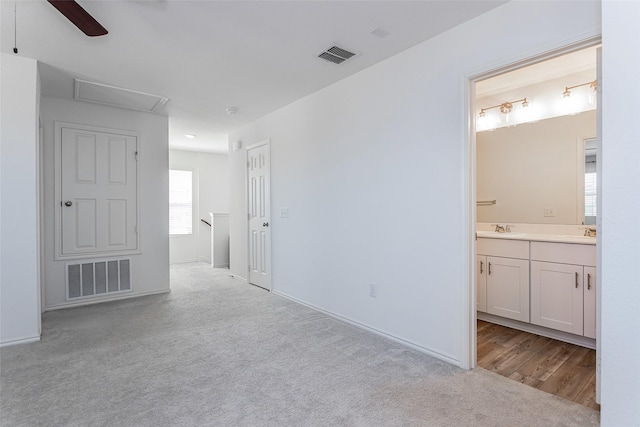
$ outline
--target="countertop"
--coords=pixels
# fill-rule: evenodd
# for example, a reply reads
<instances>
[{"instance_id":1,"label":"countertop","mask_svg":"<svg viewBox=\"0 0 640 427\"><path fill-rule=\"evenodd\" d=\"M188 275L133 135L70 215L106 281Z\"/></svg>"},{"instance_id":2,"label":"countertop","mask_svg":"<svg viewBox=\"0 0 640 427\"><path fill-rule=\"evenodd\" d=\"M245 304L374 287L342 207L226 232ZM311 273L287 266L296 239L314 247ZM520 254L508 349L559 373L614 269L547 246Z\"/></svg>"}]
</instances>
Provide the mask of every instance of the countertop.
<instances>
[{"instance_id":1,"label":"countertop","mask_svg":"<svg viewBox=\"0 0 640 427\"><path fill-rule=\"evenodd\" d=\"M550 242L562 243L596 245L596 237L573 235L549 234L526 233L516 232L504 232L500 233L492 231L476 231L476 238L491 238L496 239L519 240L531 241Z\"/></svg>"}]
</instances>

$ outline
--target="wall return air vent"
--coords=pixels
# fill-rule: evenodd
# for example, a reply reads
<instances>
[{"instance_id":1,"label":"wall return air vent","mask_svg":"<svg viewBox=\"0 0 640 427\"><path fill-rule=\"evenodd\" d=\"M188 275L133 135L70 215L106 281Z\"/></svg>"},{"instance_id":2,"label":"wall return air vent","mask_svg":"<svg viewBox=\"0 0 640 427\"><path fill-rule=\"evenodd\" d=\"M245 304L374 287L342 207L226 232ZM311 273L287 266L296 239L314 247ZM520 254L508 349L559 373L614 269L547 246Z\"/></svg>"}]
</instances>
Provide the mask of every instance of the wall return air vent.
<instances>
[{"instance_id":1,"label":"wall return air vent","mask_svg":"<svg viewBox=\"0 0 640 427\"><path fill-rule=\"evenodd\" d=\"M348 60L357 55L356 53L355 53L334 45L322 51L318 56L320 58L336 64L340 64Z\"/></svg>"}]
</instances>

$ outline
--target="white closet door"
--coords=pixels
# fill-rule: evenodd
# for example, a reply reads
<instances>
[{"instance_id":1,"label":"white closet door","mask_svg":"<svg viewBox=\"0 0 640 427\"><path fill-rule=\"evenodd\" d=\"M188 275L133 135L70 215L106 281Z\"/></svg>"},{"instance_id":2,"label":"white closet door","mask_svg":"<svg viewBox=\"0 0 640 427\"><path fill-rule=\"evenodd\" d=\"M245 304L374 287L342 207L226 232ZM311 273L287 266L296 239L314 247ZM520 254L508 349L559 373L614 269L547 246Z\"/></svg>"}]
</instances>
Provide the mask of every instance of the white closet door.
<instances>
[{"instance_id":1,"label":"white closet door","mask_svg":"<svg viewBox=\"0 0 640 427\"><path fill-rule=\"evenodd\" d=\"M248 183L249 241L249 282L256 285L270 290L270 171L269 144L265 143L250 147L247 149Z\"/></svg>"},{"instance_id":2,"label":"white closet door","mask_svg":"<svg viewBox=\"0 0 640 427\"><path fill-rule=\"evenodd\" d=\"M78 255L115 252L137 249L137 140L135 136L114 134L82 129L61 127L61 225L62 255Z\"/></svg>"}]
</instances>

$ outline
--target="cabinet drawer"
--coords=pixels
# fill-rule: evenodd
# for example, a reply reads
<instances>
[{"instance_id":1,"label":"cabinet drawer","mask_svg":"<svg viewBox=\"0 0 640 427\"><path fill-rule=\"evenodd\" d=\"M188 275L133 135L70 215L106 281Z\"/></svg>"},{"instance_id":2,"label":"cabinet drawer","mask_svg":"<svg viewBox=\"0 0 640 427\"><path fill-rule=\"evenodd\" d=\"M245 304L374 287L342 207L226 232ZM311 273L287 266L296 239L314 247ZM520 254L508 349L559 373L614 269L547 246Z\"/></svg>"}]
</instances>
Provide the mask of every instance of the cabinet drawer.
<instances>
[{"instance_id":1,"label":"cabinet drawer","mask_svg":"<svg viewBox=\"0 0 640 427\"><path fill-rule=\"evenodd\" d=\"M589 266L596 266L596 245L590 245L572 244L560 243L538 242L531 242L531 260L567 264L573 264Z\"/></svg>"},{"instance_id":2,"label":"cabinet drawer","mask_svg":"<svg viewBox=\"0 0 640 427\"><path fill-rule=\"evenodd\" d=\"M524 259L529 259L529 241L495 239L479 238L476 242L476 253L483 255L511 258Z\"/></svg>"}]
</instances>

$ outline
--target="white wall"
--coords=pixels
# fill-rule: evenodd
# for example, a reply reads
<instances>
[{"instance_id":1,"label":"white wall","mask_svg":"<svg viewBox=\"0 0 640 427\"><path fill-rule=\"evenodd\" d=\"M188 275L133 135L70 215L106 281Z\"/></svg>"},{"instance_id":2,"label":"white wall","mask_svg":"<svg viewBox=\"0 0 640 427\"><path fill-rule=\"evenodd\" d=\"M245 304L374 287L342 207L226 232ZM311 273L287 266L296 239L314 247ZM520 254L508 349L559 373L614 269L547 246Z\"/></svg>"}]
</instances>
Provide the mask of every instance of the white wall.
<instances>
[{"instance_id":1,"label":"white wall","mask_svg":"<svg viewBox=\"0 0 640 427\"><path fill-rule=\"evenodd\" d=\"M3 53L1 57L0 166L0 345L38 340L40 335L39 263L37 173L39 80L36 61Z\"/></svg>"},{"instance_id":2,"label":"white wall","mask_svg":"<svg viewBox=\"0 0 640 427\"><path fill-rule=\"evenodd\" d=\"M229 192L229 166L228 155L224 154L204 153L198 153L199 206L199 211L200 217L210 222L210 218L209 213L228 213L230 197ZM211 238L210 227L199 221L199 240L198 244L200 261L211 262Z\"/></svg>"},{"instance_id":3,"label":"white wall","mask_svg":"<svg viewBox=\"0 0 640 427\"><path fill-rule=\"evenodd\" d=\"M192 262L196 261L211 262L210 256L211 228L199 220L204 219L210 222L210 212L217 213L224 213L229 211L229 190L228 155L220 154L175 150L170 150L169 158L170 169L189 170L193 171L193 233L189 235L175 235L170 237L170 263Z\"/></svg>"},{"instance_id":4,"label":"white wall","mask_svg":"<svg viewBox=\"0 0 640 427\"><path fill-rule=\"evenodd\" d=\"M468 350L463 339L468 315L470 233L466 194L468 166L465 149L466 115L465 85L467 78L597 34L600 28L599 4L590 2L511 2L269 115L230 135L230 144L242 139L244 146L270 137L272 166L272 270L273 290L404 340L453 363L464 365ZM245 151L230 151L232 193L231 252L232 274L246 276L246 217L244 205ZM378 286L378 298L369 297L369 286L374 281ZM274 214L289 206L289 219L280 219Z\"/></svg>"},{"instance_id":5,"label":"white wall","mask_svg":"<svg viewBox=\"0 0 640 427\"><path fill-rule=\"evenodd\" d=\"M603 426L640 426L640 362L640 343L638 339L640 322L640 280L638 274L640 263L640 223L638 213L640 209L640 169L637 164L640 157L640 114L634 104L640 97L640 31L640 2L602 1L603 50L603 65L602 100L603 115L602 176L602 237L601 290L602 402L601 422Z\"/></svg>"},{"instance_id":6,"label":"white wall","mask_svg":"<svg viewBox=\"0 0 640 427\"><path fill-rule=\"evenodd\" d=\"M584 153L578 151L578 140L596 136L596 115L594 110L575 115L564 116L482 132L476 133L476 200L497 200L496 205L477 206L477 220L481 222L501 222L567 224L582 224L582 219L578 220L578 215L584 211L578 204L584 205ZM555 217L544 217L544 210L547 206L555 209Z\"/></svg>"},{"instance_id":7,"label":"white wall","mask_svg":"<svg viewBox=\"0 0 640 427\"><path fill-rule=\"evenodd\" d=\"M115 129L134 131L140 133L139 148L139 230L141 254L131 255L132 265L132 292L123 296L127 297L169 291L168 183L168 120L165 116L143 113L57 98L43 97L41 110L44 125L45 141L44 154L45 194L45 217L44 221L45 233L45 293L46 309L56 308L69 305L65 300L65 277L63 261L54 261L54 209L55 205L54 182L54 121L59 121ZM114 298L108 295L94 300L106 300Z\"/></svg>"}]
</instances>

